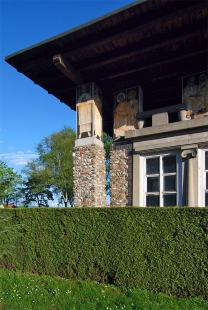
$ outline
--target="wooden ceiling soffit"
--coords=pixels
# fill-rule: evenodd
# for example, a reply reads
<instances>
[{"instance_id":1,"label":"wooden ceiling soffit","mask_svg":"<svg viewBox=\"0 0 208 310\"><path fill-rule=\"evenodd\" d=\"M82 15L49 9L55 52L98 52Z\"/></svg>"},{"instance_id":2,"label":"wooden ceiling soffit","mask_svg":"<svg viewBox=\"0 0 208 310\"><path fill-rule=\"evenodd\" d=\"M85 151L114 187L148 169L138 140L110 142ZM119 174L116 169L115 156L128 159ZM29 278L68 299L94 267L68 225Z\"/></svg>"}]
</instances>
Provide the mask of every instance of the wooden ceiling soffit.
<instances>
[{"instance_id":1,"label":"wooden ceiling soffit","mask_svg":"<svg viewBox=\"0 0 208 310\"><path fill-rule=\"evenodd\" d=\"M155 25L159 24L170 23L170 20L176 18L180 15L180 19L182 20L183 18L182 14L192 13L196 11L207 7L206 3L201 3L203 4L198 4L185 9L180 10L164 16L160 17L155 20L150 21L146 23L139 25L130 29L120 33L116 33L116 34L107 38L85 45L84 52L85 50L85 55L88 56L89 55L87 51L92 48L92 49L99 48L99 47L107 44L110 43L115 40L120 40L135 32L141 32L146 31L147 28L155 27ZM83 47L79 48L67 53L68 58L69 57L73 57L75 55L79 55L79 52L83 52Z\"/></svg>"},{"instance_id":2,"label":"wooden ceiling soffit","mask_svg":"<svg viewBox=\"0 0 208 310\"><path fill-rule=\"evenodd\" d=\"M65 78L66 80L66 76L61 73L59 75L53 76L49 75L38 77L34 77L33 80L35 84L42 85L40 86L47 85L48 83L52 83L56 84L58 82L63 81L62 84L64 81Z\"/></svg>"},{"instance_id":3,"label":"wooden ceiling soffit","mask_svg":"<svg viewBox=\"0 0 208 310\"><path fill-rule=\"evenodd\" d=\"M198 55L199 56L202 54L207 53L207 51L203 49L204 50L196 51L198 52L193 52L188 54L163 61L159 62L155 62L151 64L141 67L135 69L122 72L112 75L110 75L102 79L99 80L102 81L103 81L116 78L130 74L144 70L159 66L163 65L180 60L186 58L187 58Z\"/></svg>"},{"instance_id":4,"label":"wooden ceiling soffit","mask_svg":"<svg viewBox=\"0 0 208 310\"><path fill-rule=\"evenodd\" d=\"M79 69L79 72L81 72L95 69L95 68L112 63L118 61L131 57L157 49L162 47L180 42L201 34L206 34L208 31L207 29L203 29L192 33L187 34L183 36L169 40L154 45L139 49L135 51L128 53L102 61L99 62L83 68Z\"/></svg>"},{"instance_id":5,"label":"wooden ceiling soffit","mask_svg":"<svg viewBox=\"0 0 208 310\"><path fill-rule=\"evenodd\" d=\"M49 94L54 94L56 96L60 96L68 94L71 96L75 96L76 94L74 88L59 88L61 87L56 88L52 87L54 88L49 88L48 91Z\"/></svg>"},{"instance_id":6,"label":"wooden ceiling soffit","mask_svg":"<svg viewBox=\"0 0 208 310\"><path fill-rule=\"evenodd\" d=\"M73 82L77 85L81 85L83 82L82 83L82 78L80 74L78 72L64 57L59 54L54 56L53 57L53 61L55 66L63 73Z\"/></svg>"}]
</instances>

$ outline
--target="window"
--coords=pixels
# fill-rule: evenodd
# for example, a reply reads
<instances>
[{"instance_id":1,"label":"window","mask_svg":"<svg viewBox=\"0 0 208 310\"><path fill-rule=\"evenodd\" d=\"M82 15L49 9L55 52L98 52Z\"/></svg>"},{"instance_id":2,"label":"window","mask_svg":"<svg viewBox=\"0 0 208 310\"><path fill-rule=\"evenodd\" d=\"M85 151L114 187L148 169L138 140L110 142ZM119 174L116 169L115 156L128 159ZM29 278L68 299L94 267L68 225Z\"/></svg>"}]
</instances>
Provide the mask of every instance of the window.
<instances>
[{"instance_id":1,"label":"window","mask_svg":"<svg viewBox=\"0 0 208 310\"><path fill-rule=\"evenodd\" d=\"M208 151L205 151L205 171L204 175L205 173L204 192L205 206L208 206Z\"/></svg>"},{"instance_id":2,"label":"window","mask_svg":"<svg viewBox=\"0 0 208 310\"><path fill-rule=\"evenodd\" d=\"M198 151L199 155L198 160L199 160L198 164L199 166L199 170L198 189L198 193L199 201L198 205L202 207L207 206L208 206L208 149L199 149Z\"/></svg>"},{"instance_id":3,"label":"window","mask_svg":"<svg viewBox=\"0 0 208 310\"><path fill-rule=\"evenodd\" d=\"M147 156L145 164L145 182L144 186L145 194L145 202L146 206L173 206L180 205L181 196L180 191L181 185L180 187L179 168L181 162L180 155L176 154L168 154L153 156Z\"/></svg>"}]
</instances>

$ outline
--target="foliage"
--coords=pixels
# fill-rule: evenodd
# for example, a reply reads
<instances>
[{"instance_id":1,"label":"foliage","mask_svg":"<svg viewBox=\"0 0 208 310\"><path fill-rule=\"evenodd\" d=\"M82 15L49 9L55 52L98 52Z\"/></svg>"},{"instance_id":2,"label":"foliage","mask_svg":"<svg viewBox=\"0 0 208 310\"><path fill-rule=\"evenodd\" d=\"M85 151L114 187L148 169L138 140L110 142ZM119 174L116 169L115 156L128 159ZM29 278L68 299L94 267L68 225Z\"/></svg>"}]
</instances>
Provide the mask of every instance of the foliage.
<instances>
[{"instance_id":1,"label":"foliage","mask_svg":"<svg viewBox=\"0 0 208 310\"><path fill-rule=\"evenodd\" d=\"M105 285L90 281L75 281L58 278L53 278L46 276L40 276L17 272L1 269L1 279L4 284L0 294L0 299L3 309L29 309L41 310L52 309L56 309L63 310L68 309L93 310L98 309L119 310L123 309L130 310L146 309L147 310L204 310L208 308L208 302L200 298L191 298L187 299L170 297L163 294L157 295L138 288L122 290L112 285Z\"/></svg>"},{"instance_id":2,"label":"foliage","mask_svg":"<svg viewBox=\"0 0 208 310\"><path fill-rule=\"evenodd\" d=\"M0 256L1 258L6 255L9 256L11 252L15 250L18 238L20 238L21 234L22 225L21 224L13 223L11 222L12 218L12 217L0 212L0 237L1 241L0 246Z\"/></svg>"},{"instance_id":3,"label":"foliage","mask_svg":"<svg viewBox=\"0 0 208 310\"><path fill-rule=\"evenodd\" d=\"M38 160L33 160L29 162L28 162L25 168L22 172L27 176L23 183L22 193L24 194L24 205L28 206L32 204L33 203L39 207L48 207L48 200L53 200L53 195L51 190L50 190L52 185L51 182L50 175L45 167L42 167Z\"/></svg>"},{"instance_id":4,"label":"foliage","mask_svg":"<svg viewBox=\"0 0 208 310\"><path fill-rule=\"evenodd\" d=\"M208 299L208 280L207 276L208 264L207 256L208 252L207 246L208 236L208 208L144 208L134 207L118 208L104 207L102 208L66 208L14 209L4 209L0 211L12 217L12 222L23 224L24 232L18 242L16 250L9 256L4 257L0 262L1 267L12 269L18 269L22 271L38 272L40 274L57 275L67 278L84 280L89 279L104 283L113 284L120 286L145 288L155 293L161 293L172 294L183 297L190 296L202 296ZM0 234L0 243L2 242Z\"/></svg>"},{"instance_id":5,"label":"foliage","mask_svg":"<svg viewBox=\"0 0 208 310\"><path fill-rule=\"evenodd\" d=\"M72 207L74 203L73 198L73 151L76 135L73 129L66 126L61 130L43 138L36 148L38 154L38 158L29 162L22 171L26 177L25 178L22 190L22 194L24 195L24 204L29 206L34 204L40 207L45 206L45 207L49 206L48 200L53 200L53 194L57 195L60 203L64 202L66 208L69 202ZM110 193L110 147L113 141L113 139L105 133L103 133L103 141L106 154L106 192L108 196Z\"/></svg>"},{"instance_id":6,"label":"foliage","mask_svg":"<svg viewBox=\"0 0 208 310\"><path fill-rule=\"evenodd\" d=\"M13 168L9 168L6 164L6 163L0 160L0 202L5 203L3 204L7 205L11 202L17 203L16 202L17 200L20 196L22 180L22 176L15 172L14 172Z\"/></svg>"},{"instance_id":7,"label":"foliage","mask_svg":"<svg viewBox=\"0 0 208 310\"><path fill-rule=\"evenodd\" d=\"M112 137L111 137L105 133L103 133L103 137L102 139L104 144L104 148L106 153L106 194L109 195L110 195L110 149L113 142L113 141Z\"/></svg>"},{"instance_id":8,"label":"foliage","mask_svg":"<svg viewBox=\"0 0 208 310\"><path fill-rule=\"evenodd\" d=\"M59 197L59 202L63 201L66 207L69 201L71 206L73 205L73 149L76 136L74 130L66 126L61 130L43 138L36 148L38 154L38 158L28 163L23 171L26 176L23 192L25 193L25 204L35 202L40 206L48 206L48 200L53 200L53 194Z\"/></svg>"},{"instance_id":9,"label":"foliage","mask_svg":"<svg viewBox=\"0 0 208 310\"><path fill-rule=\"evenodd\" d=\"M63 129L56 133L53 133L47 137L44 137L41 142L37 146L37 151L39 155L39 161L48 172L50 176L51 181L54 193L60 195L60 200L63 200L66 207L68 202L73 206L73 150L76 136L75 132L72 128L65 126Z\"/></svg>"}]
</instances>

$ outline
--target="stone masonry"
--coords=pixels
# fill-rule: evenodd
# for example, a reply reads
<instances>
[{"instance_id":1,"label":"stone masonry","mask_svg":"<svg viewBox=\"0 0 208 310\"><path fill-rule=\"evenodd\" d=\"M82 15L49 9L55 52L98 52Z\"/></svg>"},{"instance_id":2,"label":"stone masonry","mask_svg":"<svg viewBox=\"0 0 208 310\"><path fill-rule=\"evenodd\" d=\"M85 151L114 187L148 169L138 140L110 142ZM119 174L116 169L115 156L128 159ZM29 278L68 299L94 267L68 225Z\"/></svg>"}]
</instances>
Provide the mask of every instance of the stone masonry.
<instances>
[{"instance_id":1,"label":"stone masonry","mask_svg":"<svg viewBox=\"0 0 208 310\"><path fill-rule=\"evenodd\" d=\"M105 149L97 145L88 145L86 146L80 146L74 148L74 166L73 170L74 188L74 205L78 207L87 206L91 207L106 206L106 197L105 186L106 182L105 161Z\"/></svg>"},{"instance_id":2,"label":"stone masonry","mask_svg":"<svg viewBox=\"0 0 208 310\"><path fill-rule=\"evenodd\" d=\"M123 150L115 150L110 152L110 174L111 196L111 205L114 206L126 206L127 202L128 188L128 183L127 179L128 175L127 154L127 150L125 149L121 149Z\"/></svg>"}]
</instances>

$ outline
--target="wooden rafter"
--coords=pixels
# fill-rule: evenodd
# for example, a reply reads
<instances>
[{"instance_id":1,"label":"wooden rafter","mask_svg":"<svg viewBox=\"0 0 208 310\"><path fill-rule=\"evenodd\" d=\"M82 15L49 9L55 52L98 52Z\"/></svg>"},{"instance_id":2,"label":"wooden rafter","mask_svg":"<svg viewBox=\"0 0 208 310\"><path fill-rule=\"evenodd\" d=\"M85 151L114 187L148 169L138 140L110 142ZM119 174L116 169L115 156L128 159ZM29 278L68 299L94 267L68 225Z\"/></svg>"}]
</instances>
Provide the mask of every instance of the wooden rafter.
<instances>
[{"instance_id":1,"label":"wooden rafter","mask_svg":"<svg viewBox=\"0 0 208 310\"><path fill-rule=\"evenodd\" d=\"M53 57L53 61L56 67L63 73L72 81L77 85L83 84L82 83L82 78L81 76L75 68L59 54L54 56Z\"/></svg>"},{"instance_id":2,"label":"wooden rafter","mask_svg":"<svg viewBox=\"0 0 208 310\"><path fill-rule=\"evenodd\" d=\"M181 36L180 37L165 41L166 42L161 42L157 44L153 45L143 48L137 50L129 53L123 54L119 56L107 59L108 60L101 61L97 63L91 65L80 69L79 72L81 72L91 70L102 66L105 65L118 61L131 57L144 53L160 48L166 46L180 42L190 38L192 38L198 35L208 33L208 29L204 29L198 31Z\"/></svg>"},{"instance_id":3,"label":"wooden rafter","mask_svg":"<svg viewBox=\"0 0 208 310\"><path fill-rule=\"evenodd\" d=\"M204 50L205 49L199 51L191 53L181 56L173 58L163 61L159 62L155 62L151 64L145 66L122 72L118 73L119 74L110 75L102 79L99 80L101 81L105 81L107 80L116 78L130 74L141 71L155 67L159 66L173 62L186 58L194 56L203 54L207 52L208 51Z\"/></svg>"},{"instance_id":4,"label":"wooden rafter","mask_svg":"<svg viewBox=\"0 0 208 310\"><path fill-rule=\"evenodd\" d=\"M135 27L120 33L120 32L108 37L109 38L102 39L84 46L84 50L87 56L87 51L92 48L94 49L99 48L99 47L113 42L113 41L125 39L129 35L135 32L140 32L138 33L145 31L147 28L156 27L157 24L163 24L170 21L172 19L177 18L180 14L180 18L182 18L182 15L185 14L194 12L197 10L205 8L207 9L207 7L206 3L201 3L200 5L198 4L188 8L186 8L180 11L175 12L151 21ZM67 53L67 56L70 57L79 54L79 52L83 52L83 47L76 49L72 51Z\"/></svg>"}]
</instances>

